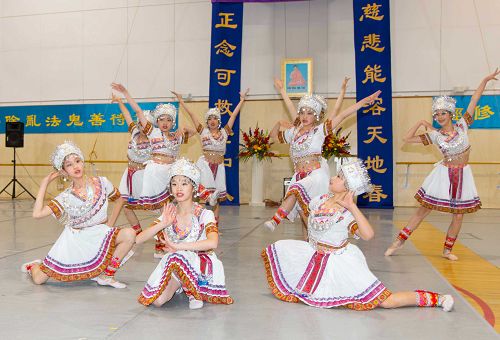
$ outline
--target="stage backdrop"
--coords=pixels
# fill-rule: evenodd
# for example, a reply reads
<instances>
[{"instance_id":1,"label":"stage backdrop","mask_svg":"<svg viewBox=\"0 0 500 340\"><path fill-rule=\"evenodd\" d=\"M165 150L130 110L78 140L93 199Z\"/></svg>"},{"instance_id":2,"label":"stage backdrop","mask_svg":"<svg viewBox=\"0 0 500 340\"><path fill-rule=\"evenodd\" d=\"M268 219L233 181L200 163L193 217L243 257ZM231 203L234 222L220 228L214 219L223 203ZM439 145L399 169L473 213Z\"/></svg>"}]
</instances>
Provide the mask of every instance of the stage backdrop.
<instances>
[{"instance_id":1,"label":"stage backdrop","mask_svg":"<svg viewBox=\"0 0 500 340\"><path fill-rule=\"evenodd\" d=\"M357 101L379 90L383 91L380 97L373 105L360 109L357 114L358 146L358 156L363 159L371 177L374 189L372 193L361 195L358 199L358 205L363 207L380 208L393 208L393 160L392 105L391 66L390 17L389 0L358 0L353 1L356 77Z\"/></svg>"},{"instance_id":2,"label":"stage backdrop","mask_svg":"<svg viewBox=\"0 0 500 340\"><path fill-rule=\"evenodd\" d=\"M25 123L25 133L88 133L111 132L127 132L128 127L122 114L117 104L77 104L73 105L22 106L10 107L0 107L0 133L5 133L5 123L21 121ZM153 110L159 102L148 102L146 103L138 103L143 110ZM132 109L128 107L133 119L137 119ZM178 116L176 123L172 130L176 130L178 123ZM172 104L178 108L178 102L172 102Z\"/></svg>"}]
</instances>

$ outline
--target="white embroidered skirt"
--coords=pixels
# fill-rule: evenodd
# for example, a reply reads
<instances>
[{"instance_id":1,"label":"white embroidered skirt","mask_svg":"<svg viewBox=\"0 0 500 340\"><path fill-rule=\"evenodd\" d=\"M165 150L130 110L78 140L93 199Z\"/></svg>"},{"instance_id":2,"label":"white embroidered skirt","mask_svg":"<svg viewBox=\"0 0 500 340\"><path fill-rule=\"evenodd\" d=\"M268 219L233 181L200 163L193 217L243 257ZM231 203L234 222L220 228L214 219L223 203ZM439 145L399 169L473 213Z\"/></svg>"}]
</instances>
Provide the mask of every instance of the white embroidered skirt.
<instances>
[{"instance_id":1,"label":"white embroidered skirt","mask_svg":"<svg viewBox=\"0 0 500 340\"><path fill-rule=\"evenodd\" d=\"M325 308L344 306L357 310L373 309L386 299L391 293L386 288L372 273L368 267L364 256L357 246L350 244L336 253L328 254L317 252L308 242L296 240L280 240L264 249L262 255L266 271L267 280L272 292L278 299L289 302L296 302L300 301L311 306Z\"/></svg>"},{"instance_id":2,"label":"white embroidered skirt","mask_svg":"<svg viewBox=\"0 0 500 340\"><path fill-rule=\"evenodd\" d=\"M69 227L65 227L63 231L43 261L40 269L51 278L61 281L73 281L90 279L101 274L108 265L112 257L115 247L115 241L119 231L117 228L111 228L104 224L100 224L95 226L79 229L73 229Z\"/></svg>"},{"instance_id":3,"label":"white embroidered skirt","mask_svg":"<svg viewBox=\"0 0 500 340\"><path fill-rule=\"evenodd\" d=\"M481 202L478 196L471 168L469 165L462 168L450 168L438 163L424 181L421 187L415 195L415 199L423 206L430 209L445 212L456 214L472 213L481 208Z\"/></svg>"},{"instance_id":4,"label":"white embroidered skirt","mask_svg":"<svg viewBox=\"0 0 500 340\"><path fill-rule=\"evenodd\" d=\"M160 296L173 275L179 280L184 291L198 300L201 300L216 304L232 304L233 300L229 295L226 289L224 271L222 263L213 252L206 253L202 252L198 253L191 251L176 251L178 252L165 254L156 268L150 276L139 298L139 302L145 305L149 305Z\"/></svg>"}]
</instances>

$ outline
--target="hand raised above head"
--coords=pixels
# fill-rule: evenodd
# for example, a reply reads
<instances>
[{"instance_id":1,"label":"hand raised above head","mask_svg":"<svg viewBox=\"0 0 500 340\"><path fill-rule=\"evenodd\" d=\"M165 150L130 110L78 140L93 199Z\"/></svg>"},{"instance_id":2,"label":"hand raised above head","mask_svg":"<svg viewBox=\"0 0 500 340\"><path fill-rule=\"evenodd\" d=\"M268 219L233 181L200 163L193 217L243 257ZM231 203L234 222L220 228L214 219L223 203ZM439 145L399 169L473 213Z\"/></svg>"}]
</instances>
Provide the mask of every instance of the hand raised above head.
<instances>
[{"instance_id":1,"label":"hand raised above head","mask_svg":"<svg viewBox=\"0 0 500 340\"><path fill-rule=\"evenodd\" d=\"M498 80L497 78L500 73L500 71L498 67L497 67L494 72L485 77L485 80L488 81L494 80Z\"/></svg>"},{"instance_id":2,"label":"hand raised above head","mask_svg":"<svg viewBox=\"0 0 500 340\"><path fill-rule=\"evenodd\" d=\"M342 89L346 89L347 87L348 82L351 78L346 76L346 78L345 76L342 84Z\"/></svg>"},{"instance_id":3,"label":"hand raised above head","mask_svg":"<svg viewBox=\"0 0 500 340\"><path fill-rule=\"evenodd\" d=\"M182 100L182 95L177 92L176 92L172 90L169 91L176 97L178 101Z\"/></svg>"},{"instance_id":4,"label":"hand raised above head","mask_svg":"<svg viewBox=\"0 0 500 340\"><path fill-rule=\"evenodd\" d=\"M112 89L118 92L122 93L126 93L127 91L127 90L122 84L118 83L112 83L111 85Z\"/></svg>"},{"instance_id":5,"label":"hand raised above head","mask_svg":"<svg viewBox=\"0 0 500 340\"><path fill-rule=\"evenodd\" d=\"M283 89L283 81L281 79L275 78L274 79L274 85L277 90L280 91Z\"/></svg>"},{"instance_id":6,"label":"hand raised above head","mask_svg":"<svg viewBox=\"0 0 500 340\"><path fill-rule=\"evenodd\" d=\"M246 98L248 94L250 89L248 88L244 91L240 91L240 100L246 100Z\"/></svg>"}]
</instances>

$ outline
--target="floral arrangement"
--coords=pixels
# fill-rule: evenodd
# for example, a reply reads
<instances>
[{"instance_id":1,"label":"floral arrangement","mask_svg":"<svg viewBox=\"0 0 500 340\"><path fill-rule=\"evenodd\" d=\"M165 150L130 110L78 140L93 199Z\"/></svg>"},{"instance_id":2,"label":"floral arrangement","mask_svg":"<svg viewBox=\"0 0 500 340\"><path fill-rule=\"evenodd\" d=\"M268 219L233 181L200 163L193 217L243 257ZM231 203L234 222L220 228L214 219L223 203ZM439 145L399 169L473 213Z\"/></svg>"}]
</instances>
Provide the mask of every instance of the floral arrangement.
<instances>
[{"instance_id":1,"label":"floral arrangement","mask_svg":"<svg viewBox=\"0 0 500 340\"><path fill-rule=\"evenodd\" d=\"M252 128L249 128L248 134L242 130L243 140L244 143L240 143L241 148L239 154L238 153L239 158L245 161L255 156L259 161L266 160L271 160L272 157L280 157L274 152L270 151L270 148L273 143L270 140L269 132L259 129L258 126L252 131Z\"/></svg>"},{"instance_id":2,"label":"floral arrangement","mask_svg":"<svg viewBox=\"0 0 500 340\"><path fill-rule=\"evenodd\" d=\"M336 132L331 134L327 135L324 141L322 148L322 155L325 159L329 159L333 156L338 157L347 157L351 156L349 151L351 147L347 140L350 135L350 131L347 135L342 136L341 133L342 128L339 128Z\"/></svg>"}]
</instances>

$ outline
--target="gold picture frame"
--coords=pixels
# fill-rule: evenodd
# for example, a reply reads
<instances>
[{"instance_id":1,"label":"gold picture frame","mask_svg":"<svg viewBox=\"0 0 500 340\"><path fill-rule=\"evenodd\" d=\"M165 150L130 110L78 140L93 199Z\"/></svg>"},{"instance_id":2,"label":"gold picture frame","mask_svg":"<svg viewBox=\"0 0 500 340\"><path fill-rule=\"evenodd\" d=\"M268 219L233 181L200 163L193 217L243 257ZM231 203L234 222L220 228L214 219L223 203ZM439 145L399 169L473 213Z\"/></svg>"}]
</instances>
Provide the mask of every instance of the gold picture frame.
<instances>
[{"instance_id":1,"label":"gold picture frame","mask_svg":"<svg viewBox=\"0 0 500 340\"><path fill-rule=\"evenodd\" d=\"M313 74L313 58L298 58L288 59L282 59L282 64L281 66L283 86L288 96L292 98L299 98L307 94L312 94Z\"/></svg>"}]
</instances>

